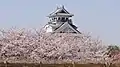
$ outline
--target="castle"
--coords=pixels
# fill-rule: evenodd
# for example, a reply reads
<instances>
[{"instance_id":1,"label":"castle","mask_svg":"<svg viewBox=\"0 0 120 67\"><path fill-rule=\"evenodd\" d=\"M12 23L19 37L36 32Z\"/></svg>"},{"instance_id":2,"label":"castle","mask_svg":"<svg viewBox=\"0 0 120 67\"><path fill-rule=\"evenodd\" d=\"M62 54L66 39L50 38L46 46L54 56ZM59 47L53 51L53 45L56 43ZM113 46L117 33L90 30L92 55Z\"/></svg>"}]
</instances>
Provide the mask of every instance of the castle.
<instances>
[{"instance_id":1,"label":"castle","mask_svg":"<svg viewBox=\"0 0 120 67\"><path fill-rule=\"evenodd\" d=\"M60 6L62 7L57 7L57 9L55 11L48 15L49 19L49 20L48 24L44 25L46 26L44 27L46 32L50 32L61 33L80 33L77 29L77 27L72 23L72 19L70 19L73 15L74 17L74 15L68 12L64 7L65 6Z\"/></svg>"}]
</instances>

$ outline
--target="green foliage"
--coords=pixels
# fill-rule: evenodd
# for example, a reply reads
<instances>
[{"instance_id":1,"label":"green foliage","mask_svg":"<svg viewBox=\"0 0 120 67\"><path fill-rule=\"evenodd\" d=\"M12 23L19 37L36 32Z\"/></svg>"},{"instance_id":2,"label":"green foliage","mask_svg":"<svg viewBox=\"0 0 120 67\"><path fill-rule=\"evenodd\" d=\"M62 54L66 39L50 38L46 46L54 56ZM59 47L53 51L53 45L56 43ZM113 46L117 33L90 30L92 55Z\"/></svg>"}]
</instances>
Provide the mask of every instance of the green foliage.
<instances>
[{"instance_id":1,"label":"green foliage","mask_svg":"<svg viewBox=\"0 0 120 67\"><path fill-rule=\"evenodd\" d=\"M108 57L111 57L116 54L120 51L120 48L118 46L114 45L110 45L109 47L108 45L107 51L108 49L108 53L106 53L110 56Z\"/></svg>"}]
</instances>

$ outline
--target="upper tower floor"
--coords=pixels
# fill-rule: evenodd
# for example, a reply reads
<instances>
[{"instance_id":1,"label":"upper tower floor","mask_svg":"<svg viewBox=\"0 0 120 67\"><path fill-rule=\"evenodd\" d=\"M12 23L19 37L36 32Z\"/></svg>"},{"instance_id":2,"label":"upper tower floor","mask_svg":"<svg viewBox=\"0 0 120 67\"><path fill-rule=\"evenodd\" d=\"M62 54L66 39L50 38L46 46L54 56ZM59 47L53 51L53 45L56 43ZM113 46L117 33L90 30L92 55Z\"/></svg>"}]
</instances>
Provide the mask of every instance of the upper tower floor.
<instances>
[{"instance_id":1,"label":"upper tower floor","mask_svg":"<svg viewBox=\"0 0 120 67\"><path fill-rule=\"evenodd\" d=\"M71 22L71 21L70 17L74 16L74 15L70 13L66 10L64 6L60 6L62 7L57 7L57 9L55 11L48 15L49 19L50 17L50 22Z\"/></svg>"}]
</instances>

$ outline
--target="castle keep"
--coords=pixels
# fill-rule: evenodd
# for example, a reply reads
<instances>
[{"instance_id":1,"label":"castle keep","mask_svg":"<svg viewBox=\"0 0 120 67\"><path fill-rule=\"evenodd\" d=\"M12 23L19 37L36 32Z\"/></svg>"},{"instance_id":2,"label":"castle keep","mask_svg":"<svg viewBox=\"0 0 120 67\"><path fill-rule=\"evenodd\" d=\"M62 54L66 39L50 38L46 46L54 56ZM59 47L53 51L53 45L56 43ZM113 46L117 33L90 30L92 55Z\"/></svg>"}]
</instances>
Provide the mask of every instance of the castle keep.
<instances>
[{"instance_id":1,"label":"castle keep","mask_svg":"<svg viewBox=\"0 0 120 67\"><path fill-rule=\"evenodd\" d=\"M57 9L55 11L48 15L49 19L48 25L47 23L45 26L45 31L48 32L62 33L80 33L77 29L77 27L72 23L72 19L70 19L73 15L74 17L74 15L68 12L64 7L64 6L60 7L57 7Z\"/></svg>"}]
</instances>

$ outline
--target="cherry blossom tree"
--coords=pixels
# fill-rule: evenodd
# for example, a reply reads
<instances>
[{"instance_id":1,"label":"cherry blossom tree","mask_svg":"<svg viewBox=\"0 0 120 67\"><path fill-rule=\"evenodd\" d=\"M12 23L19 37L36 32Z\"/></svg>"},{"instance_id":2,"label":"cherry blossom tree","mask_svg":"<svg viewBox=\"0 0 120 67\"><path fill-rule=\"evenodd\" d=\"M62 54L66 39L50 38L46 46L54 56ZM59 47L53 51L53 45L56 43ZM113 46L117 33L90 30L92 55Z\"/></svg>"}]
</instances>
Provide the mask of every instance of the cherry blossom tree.
<instances>
[{"instance_id":1,"label":"cherry blossom tree","mask_svg":"<svg viewBox=\"0 0 120 67\"><path fill-rule=\"evenodd\" d=\"M9 29L11 30L6 30L8 31L1 30L0 37L0 59L6 60L12 62L33 62L40 63L38 62L47 63L62 63L64 62L69 63L73 62L80 63L100 63L111 62L111 61L107 54L106 55L107 50L107 46L103 44L101 40L97 39L93 39L90 35L82 34L64 33L46 33L40 30L41 31L34 30L34 32L30 30L22 29Z\"/></svg>"}]
</instances>

